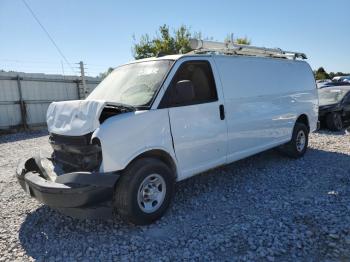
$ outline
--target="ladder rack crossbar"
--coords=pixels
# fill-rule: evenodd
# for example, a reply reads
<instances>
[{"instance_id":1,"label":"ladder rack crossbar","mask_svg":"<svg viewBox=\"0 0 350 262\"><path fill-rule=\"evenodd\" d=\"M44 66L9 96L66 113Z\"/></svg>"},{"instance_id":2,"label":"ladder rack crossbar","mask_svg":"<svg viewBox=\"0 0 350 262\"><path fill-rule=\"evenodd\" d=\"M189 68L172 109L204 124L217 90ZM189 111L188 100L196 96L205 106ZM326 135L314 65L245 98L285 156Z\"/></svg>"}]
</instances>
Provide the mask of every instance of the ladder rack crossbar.
<instances>
[{"instance_id":1,"label":"ladder rack crossbar","mask_svg":"<svg viewBox=\"0 0 350 262\"><path fill-rule=\"evenodd\" d=\"M295 59L299 58L303 59L307 59L307 57L304 53L288 51L285 51L279 48L269 48L244 45L235 44L229 41L224 43L219 42L199 40L195 39L190 39L190 45L193 50L191 53L197 53L195 54L204 53L218 53L235 55L259 56L281 58L288 58Z\"/></svg>"}]
</instances>

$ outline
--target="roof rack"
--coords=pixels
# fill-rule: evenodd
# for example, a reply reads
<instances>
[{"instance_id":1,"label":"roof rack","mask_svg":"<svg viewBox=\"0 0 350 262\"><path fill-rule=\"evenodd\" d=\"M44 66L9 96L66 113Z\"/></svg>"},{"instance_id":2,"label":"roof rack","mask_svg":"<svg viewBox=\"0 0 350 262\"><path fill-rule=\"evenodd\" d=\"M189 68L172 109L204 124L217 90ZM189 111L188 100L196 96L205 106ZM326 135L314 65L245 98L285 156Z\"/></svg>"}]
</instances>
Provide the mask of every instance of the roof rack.
<instances>
[{"instance_id":1,"label":"roof rack","mask_svg":"<svg viewBox=\"0 0 350 262\"><path fill-rule=\"evenodd\" d=\"M304 53L288 51L285 51L279 48L269 48L252 46L248 45L244 45L236 44L231 41L224 42L206 41L207 40L190 39L190 47L194 50L189 53L201 54L206 53L214 53L234 55L260 56L264 57L285 58L294 59L294 60L298 58L303 59L307 59L307 57Z\"/></svg>"}]
</instances>

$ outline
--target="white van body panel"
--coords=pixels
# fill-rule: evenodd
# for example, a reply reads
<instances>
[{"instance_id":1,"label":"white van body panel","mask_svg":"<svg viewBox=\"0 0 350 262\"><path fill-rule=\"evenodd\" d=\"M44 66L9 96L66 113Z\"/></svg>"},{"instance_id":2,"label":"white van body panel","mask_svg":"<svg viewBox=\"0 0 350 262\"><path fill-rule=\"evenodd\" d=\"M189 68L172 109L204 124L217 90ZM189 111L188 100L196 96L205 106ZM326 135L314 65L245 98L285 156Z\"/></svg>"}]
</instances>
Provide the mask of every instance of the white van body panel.
<instances>
[{"instance_id":1,"label":"white van body panel","mask_svg":"<svg viewBox=\"0 0 350 262\"><path fill-rule=\"evenodd\" d=\"M180 172L177 179L181 180L209 169L226 163L227 147L227 127L225 121L220 120L219 110L219 106L223 99L221 88L217 89L218 101L193 105L168 108L169 114L169 120L171 127L172 135L174 143L174 148L178 163L178 169ZM169 79L171 80L181 65L188 61L208 61L212 68L214 64L211 57L205 57L195 56L193 57L185 57L177 61L169 75ZM213 69L214 79L219 77ZM163 86L169 87L170 81Z\"/></svg>"},{"instance_id":2,"label":"white van body panel","mask_svg":"<svg viewBox=\"0 0 350 262\"><path fill-rule=\"evenodd\" d=\"M300 115L305 114L308 118L311 131L315 130L317 125L318 101L314 78L309 66L306 62L283 59L240 56L219 56L213 56L218 70L222 84L228 129L228 152L227 161L231 162L290 141L295 121Z\"/></svg>"},{"instance_id":3,"label":"white van body panel","mask_svg":"<svg viewBox=\"0 0 350 262\"><path fill-rule=\"evenodd\" d=\"M93 134L92 139L95 137L99 138L102 148L102 160L101 172L110 172L124 169L131 161L144 152L157 149L158 150L163 150L171 156L176 165L176 160L173 148L168 117L168 110L164 109L165 110L154 110L130 112L108 118Z\"/></svg>"},{"instance_id":4,"label":"white van body panel","mask_svg":"<svg viewBox=\"0 0 350 262\"><path fill-rule=\"evenodd\" d=\"M263 151L288 142L291 138L293 128L296 120L300 115L305 114L308 118L311 132L317 127L318 102L316 88L312 72L307 63L293 60L238 56L203 55L178 57L167 78L160 89L151 109L147 111L138 111L109 118L95 131L93 137L99 137L103 150L103 160L101 170L105 172L120 170L124 169L134 158L147 151L157 149L165 151L172 157L177 168L177 180L182 180L204 171ZM159 104L176 72L183 62L195 60L204 60L209 62L212 68L218 95L218 102L162 109L157 109ZM220 121L219 114L219 104L225 104L225 119Z\"/></svg>"}]
</instances>

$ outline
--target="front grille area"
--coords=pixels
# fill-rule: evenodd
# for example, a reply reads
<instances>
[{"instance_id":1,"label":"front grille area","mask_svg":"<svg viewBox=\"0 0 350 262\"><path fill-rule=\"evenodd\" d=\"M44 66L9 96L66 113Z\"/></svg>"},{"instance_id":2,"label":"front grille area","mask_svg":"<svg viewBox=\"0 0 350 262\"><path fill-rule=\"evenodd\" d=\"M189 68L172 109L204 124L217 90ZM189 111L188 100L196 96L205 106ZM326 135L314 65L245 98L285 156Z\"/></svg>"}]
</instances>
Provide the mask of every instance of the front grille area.
<instances>
[{"instance_id":1,"label":"front grille area","mask_svg":"<svg viewBox=\"0 0 350 262\"><path fill-rule=\"evenodd\" d=\"M94 139L93 143L90 143L92 133L82 136L64 136L51 133L49 139L51 145L54 151L53 155L53 159L55 163L59 164L65 172L90 171L88 172L98 171L100 165L102 161L102 155L101 146L98 139Z\"/></svg>"}]
</instances>

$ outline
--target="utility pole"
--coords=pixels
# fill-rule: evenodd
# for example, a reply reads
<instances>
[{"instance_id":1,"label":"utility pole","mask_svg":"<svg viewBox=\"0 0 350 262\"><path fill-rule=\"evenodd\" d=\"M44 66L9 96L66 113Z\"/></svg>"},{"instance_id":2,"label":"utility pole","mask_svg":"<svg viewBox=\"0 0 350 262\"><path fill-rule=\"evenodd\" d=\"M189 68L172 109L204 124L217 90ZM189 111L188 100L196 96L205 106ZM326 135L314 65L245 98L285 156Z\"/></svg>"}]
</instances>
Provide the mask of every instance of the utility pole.
<instances>
[{"instance_id":1,"label":"utility pole","mask_svg":"<svg viewBox=\"0 0 350 262\"><path fill-rule=\"evenodd\" d=\"M88 93L85 79L84 65L83 61L80 61L79 66L80 64L81 79L82 81L83 93L80 98L83 99L85 99L87 96L87 91Z\"/></svg>"}]
</instances>

